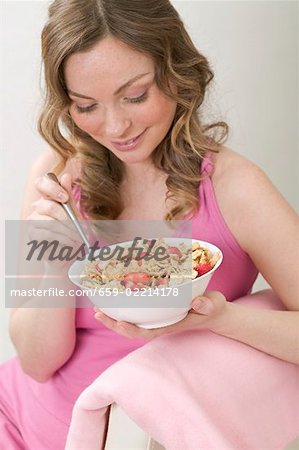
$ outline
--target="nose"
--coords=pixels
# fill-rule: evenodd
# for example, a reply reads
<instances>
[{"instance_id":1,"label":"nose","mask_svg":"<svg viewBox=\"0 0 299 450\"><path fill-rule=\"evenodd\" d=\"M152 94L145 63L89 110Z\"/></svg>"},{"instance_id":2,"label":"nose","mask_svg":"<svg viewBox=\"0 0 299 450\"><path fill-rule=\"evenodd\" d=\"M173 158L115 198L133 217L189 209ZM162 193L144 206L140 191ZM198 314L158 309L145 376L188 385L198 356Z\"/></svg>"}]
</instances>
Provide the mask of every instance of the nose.
<instances>
[{"instance_id":1,"label":"nose","mask_svg":"<svg viewBox=\"0 0 299 450\"><path fill-rule=\"evenodd\" d=\"M104 128L106 137L110 139L114 139L119 138L125 135L127 130L131 125L131 120L123 110L119 109L110 109L112 110L107 110L105 115L104 122Z\"/></svg>"}]
</instances>

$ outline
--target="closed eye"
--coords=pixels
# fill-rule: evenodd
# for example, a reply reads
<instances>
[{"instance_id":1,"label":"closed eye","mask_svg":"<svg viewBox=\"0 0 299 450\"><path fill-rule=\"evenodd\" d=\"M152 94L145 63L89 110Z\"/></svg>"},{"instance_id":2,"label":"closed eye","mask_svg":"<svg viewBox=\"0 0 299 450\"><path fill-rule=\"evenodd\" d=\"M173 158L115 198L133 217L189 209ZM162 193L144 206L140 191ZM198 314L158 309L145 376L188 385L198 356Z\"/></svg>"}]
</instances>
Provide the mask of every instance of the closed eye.
<instances>
[{"instance_id":1,"label":"closed eye","mask_svg":"<svg viewBox=\"0 0 299 450\"><path fill-rule=\"evenodd\" d=\"M135 97L126 97L123 99L129 103L140 103L146 100L148 96L148 92L146 90L141 96Z\"/></svg>"},{"instance_id":2,"label":"closed eye","mask_svg":"<svg viewBox=\"0 0 299 450\"><path fill-rule=\"evenodd\" d=\"M88 113L92 111L96 108L96 107L95 103L94 105L87 106L85 107L81 107L77 105L75 105L76 111L79 113Z\"/></svg>"},{"instance_id":3,"label":"closed eye","mask_svg":"<svg viewBox=\"0 0 299 450\"><path fill-rule=\"evenodd\" d=\"M124 97L124 100L129 103L140 103L146 100L148 96L148 92L146 91L141 95L137 97ZM97 106L98 105L94 104L89 106L83 107L79 107L81 106L75 105L75 107L76 111L81 114L85 113L89 113L95 110Z\"/></svg>"}]
</instances>

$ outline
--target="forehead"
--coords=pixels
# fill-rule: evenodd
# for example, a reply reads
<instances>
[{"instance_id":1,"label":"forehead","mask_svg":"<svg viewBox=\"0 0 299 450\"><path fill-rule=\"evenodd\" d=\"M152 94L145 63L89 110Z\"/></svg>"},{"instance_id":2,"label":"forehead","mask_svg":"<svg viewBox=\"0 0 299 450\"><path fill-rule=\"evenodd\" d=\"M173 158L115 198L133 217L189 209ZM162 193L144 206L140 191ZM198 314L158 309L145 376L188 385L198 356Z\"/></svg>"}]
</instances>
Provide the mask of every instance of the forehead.
<instances>
[{"instance_id":1,"label":"forehead","mask_svg":"<svg viewBox=\"0 0 299 450\"><path fill-rule=\"evenodd\" d=\"M131 78L143 72L147 72L154 73L154 62L150 56L141 52L136 51L124 43L112 37L107 37L100 41L90 50L86 52L75 53L68 58L65 64L64 71L65 81L68 88L72 90L83 88L88 89L88 94L99 83L106 86L107 88L116 89Z\"/></svg>"}]
</instances>

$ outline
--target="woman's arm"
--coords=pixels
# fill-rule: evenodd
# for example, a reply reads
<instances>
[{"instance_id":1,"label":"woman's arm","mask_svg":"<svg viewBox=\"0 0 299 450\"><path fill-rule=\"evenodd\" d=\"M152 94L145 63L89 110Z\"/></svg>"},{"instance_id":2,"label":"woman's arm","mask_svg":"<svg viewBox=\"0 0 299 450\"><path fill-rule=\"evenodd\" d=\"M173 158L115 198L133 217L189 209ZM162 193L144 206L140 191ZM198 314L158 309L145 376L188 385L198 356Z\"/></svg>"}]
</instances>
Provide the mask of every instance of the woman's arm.
<instances>
[{"instance_id":1,"label":"woman's arm","mask_svg":"<svg viewBox=\"0 0 299 450\"><path fill-rule=\"evenodd\" d=\"M299 311L284 311L260 309L243 305L236 302L227 302L224 312L220 318L211 326L211 330L216 333L237 340L278 358L297 364L299 364ZM264 293L257 293L261 298Z\"/></svg>"},{"instance_id":2,"label":"woman's arm","mask_svg":"<svg viewBox=\"0 0 299 450\"><path fill-rule=\"evenodd\" d=\"M249 254L259 271L289 310L299 310L298 258L299 254L298 242L299 232L299 223L297 214L273 185L261 169L249 161L231 151L227 150L218 156L220 165L217 161L213 182L218 203L224 218L243 250Z\"/></svg>"},{"instance_id":3,"label":"woman's arm","mask_svg":"<svg viewBox=\"0 0 299 450\"><path fill-rule=\"evenodd\" d=\"M193 308L185 319L178 323L167 327L154 330L141 330L131 324L114 321L97 310L96 318L115 331L125 336L151 339L162 334L191 329L208 329L218 334L229 337L249 345L264 352L287 361L299 364L299 303L298 242L298 216L279 193L261 170L242 157L229 150L225 150L217 156L216 168L213 178L214 189L220 209L226 222L242 248L248 253L261 273L286 307L287 311L268 310L227 302L223 295L216 292L207 293L202 302L197 298L192 301ZM200 305L197 309L196 304Z\"/></svg>"},{"instance_id":4,"label":"woman's arm","mask_svg":"<svg viewBox=\"0 0 299 450\"><path fill-rule=\"evenodd\" d=\"M221 320L213 331L245 343L265 352L285 360L299 364L299 302L298 241L299 233L298 216L261 170L250 162L228 151L227 160L223 163L224 168L218 178L216 172L216 194L219 198L219 205L228 224L241 246L250 256L261 273L285 306L288 311L275 311L256 309L235 303L227 303L226 311ZM225 192L218 192L222 185L226 186Z\"/></svg>"},{"instance_id":5,"label":"woman's arm","mask_svg":"<svg viewBox=\"0 0 299 450\"><path fill-rule=\"evenodd\" d=\"M45 382L69 359L73 352L76 340L75 329L75 308L28 308L17 308L12 314L10 320L10 333L11 339L16 349L23 371L34 379L39 382Z\"/></svg>"},{"instance_id":6,"label":"woman's arm","mask_svg":"<svg viewBox=\"0 0 299 450\"><path fill-rule=\"evenodd\" d=\"M75 309L71 307L67 308L30 308L28 303L26 307L13 309L11 315L9 329L11 339L16 349L23 371L40 382L44 382L61 366L69 359L73 352L76 340L75 327ZM32 203L38 200L41 196L36 187L35 180L42 176L53 168L57 162L55 155L50 151L38 158L31 170L26 189L22 209L21 219L27 219L34 211L34 207ZM42 280L40 288L47 288L47 280ZM69 304L74 301L70 299ZM65 283L63 287L65 290Z\"/></svg>"}]
</instances>

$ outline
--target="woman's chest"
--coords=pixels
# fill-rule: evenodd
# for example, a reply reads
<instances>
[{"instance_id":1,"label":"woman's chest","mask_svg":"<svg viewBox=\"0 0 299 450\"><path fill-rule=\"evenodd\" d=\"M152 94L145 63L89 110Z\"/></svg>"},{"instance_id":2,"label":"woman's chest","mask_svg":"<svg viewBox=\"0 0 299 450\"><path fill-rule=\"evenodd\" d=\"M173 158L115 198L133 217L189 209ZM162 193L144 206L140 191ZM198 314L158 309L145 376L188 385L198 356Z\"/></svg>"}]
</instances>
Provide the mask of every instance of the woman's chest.
<instances>
[{"instance_id":1,"label":"woman's chest","mask_svg":"<svg viewBox=\"0 0 299 450\"><path fill-rule=\"evenodd\" d=\"M122 192L122 197L124 208L118 219L123 220L164 220L165 216L172 206L171 200L166 200L166 195L167 191L166 187L161 187L156 189L146 190L141 188L132 192Z\"/></svg>"},{"instance_id":2,"label":"woman's chest","mask_svg":"<svg viewBox=\"0 0 299 450\"><path fill-rule=\"evenodd\" d=\"M122 220L164 220L165 215L166 215L168 210L165 204L165 199L157 198L153 198L149 199L143 199L143 200L133 204L127 205L117 219Z\"/></svg>"}]
</instances>

